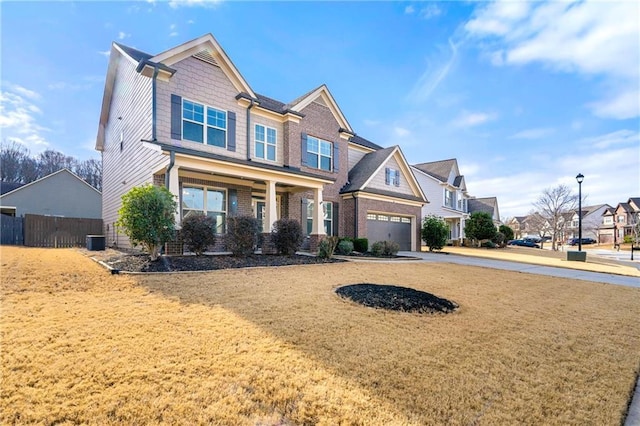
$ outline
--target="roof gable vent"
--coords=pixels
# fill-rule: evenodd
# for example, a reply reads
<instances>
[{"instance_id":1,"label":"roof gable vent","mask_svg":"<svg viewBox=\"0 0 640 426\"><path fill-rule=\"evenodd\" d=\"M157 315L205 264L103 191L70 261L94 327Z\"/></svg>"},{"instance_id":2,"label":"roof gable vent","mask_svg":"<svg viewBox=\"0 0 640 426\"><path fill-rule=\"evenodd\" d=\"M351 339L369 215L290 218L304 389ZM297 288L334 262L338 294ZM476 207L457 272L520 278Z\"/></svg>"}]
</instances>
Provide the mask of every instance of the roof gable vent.
<instances>
[{"instance_id":1,"label":"roof gable vent","mask_svg":"<svg viewBox=\"0 0 640 426\"><path fill-rule=\"evenodd\" d=\"M203 50L193 55L193 57L203 61L219 67L219 65L209 50Z\"/></svg>"}]
</instances>

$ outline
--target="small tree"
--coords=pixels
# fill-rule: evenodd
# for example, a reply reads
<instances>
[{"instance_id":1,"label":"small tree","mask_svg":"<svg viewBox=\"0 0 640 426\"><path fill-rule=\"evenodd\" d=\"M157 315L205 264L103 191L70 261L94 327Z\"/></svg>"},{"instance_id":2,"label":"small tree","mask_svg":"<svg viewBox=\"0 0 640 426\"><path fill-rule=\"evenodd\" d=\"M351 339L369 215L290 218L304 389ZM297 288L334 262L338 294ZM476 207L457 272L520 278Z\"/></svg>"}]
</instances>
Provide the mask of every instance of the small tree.
<instances>
[{"instance_id":1,"label":"small tree","mask_svg":"<svg viewBox=\"0 0 640 426\"><path fill-rule=\"evenodd\" d=\"M300 224L297 220L291 219L280 219L274 223L272 232L271 233L271 242L280 254L289 255L293 255L301 247L304 238Z\"/></svg>"},{"instance_id":2,"label":"small tree","mask_svg":"<svg viewBox=\"0 0 640 426\"><path fill-rule=\"evenodd\" d=\"M474 212L467 221L465 227L465 235L469 238L479 241L493 239L497 231L490 214L485 212Z\"/></svg>"},{"instance_id":3,"label":"small tree","mask_svg":"<svg viewBox=\"0 0 640 426\"><path fill-rule=\"evenodd\" d=\"M198 256L203 254L207 247L215 244L215 234L214 229L215 223L213 218L208 216L201 212L193 213L183 219L181 233L183 240L186 245L188 250L194 252Z\"/></svg>"},{"instance_id":4,"label":"small tree","mask_svg":"<svg viewBox=\"0 0 640 426\"><path fill-rule=\"evenodd\" d=\"M510 227L506 225L500 225L499 230L499 232L503 234L504 236L504 240L508 241L514 239L514 233L511 227Z\"/></svg>"},{"instance_id":5,"label":"small tree","mask_svg":"<svg viewBox=\"0 0 640 426\"><path fill-rule=\"evenodd\" d=\"M173 238L175 230L175 220L174 215L177 205L173 195L167 188L148 184L143 186L133 188L122 196L122 206L118 212L119 216L117 226L121 227L134 246L141 245L149 252L152 262L158 259L162 245Z\"/></svg>"},{"instance_id":6,"label":"small tree","mask_svg":"<svg viewBox=\"0 0 640 426\"><path fill-rule=\"evenodd\" d=\"M449 228L445 221L441 218L433 215L424 216L421 232L422 239L429 248L430 253L435 250L439 251L445 246L449 232Z\"/></svg>"}]
</instances>

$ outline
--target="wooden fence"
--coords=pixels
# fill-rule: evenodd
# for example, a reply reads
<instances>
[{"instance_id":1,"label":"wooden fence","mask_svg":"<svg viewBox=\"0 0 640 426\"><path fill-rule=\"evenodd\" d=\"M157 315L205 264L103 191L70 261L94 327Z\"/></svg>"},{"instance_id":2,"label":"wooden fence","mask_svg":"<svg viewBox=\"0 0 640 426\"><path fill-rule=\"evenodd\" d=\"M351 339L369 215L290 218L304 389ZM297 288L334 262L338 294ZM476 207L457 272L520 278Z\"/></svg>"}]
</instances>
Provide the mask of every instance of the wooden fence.
<instances>
[{"instance_id":1,"label":"wooden fence","mask_svg":"<svg viewBox=\"0 0 640 426\"><path fill-rule=\"evenodd\" d=\"M7 245L24 245L24 237L23 227L24 219L21 217L16 217L5 215L0 215L0 244Z\"/></svg>"},{"instance_id":2,"label":"wooden fence","mask_svg":"<svg viewBox=\"0 0 640 426\"><path fill-rule=\"evenodd\" d=\"M86 235L99 235L103 233L103 219L72 218L34 215L30 214L26 214L24 218L24 245L34 247L48 247L57 248L86 246Z\"/></svg>"}]
</instances>

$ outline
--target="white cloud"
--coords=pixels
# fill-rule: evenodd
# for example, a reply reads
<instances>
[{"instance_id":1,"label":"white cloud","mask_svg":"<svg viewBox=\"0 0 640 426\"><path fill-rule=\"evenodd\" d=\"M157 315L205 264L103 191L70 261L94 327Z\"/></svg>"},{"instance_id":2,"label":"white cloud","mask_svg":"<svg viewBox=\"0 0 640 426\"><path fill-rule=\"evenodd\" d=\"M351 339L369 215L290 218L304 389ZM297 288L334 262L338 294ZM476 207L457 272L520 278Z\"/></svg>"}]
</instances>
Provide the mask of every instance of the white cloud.
<instances>
[{"instance_id":1,"label":"white cloud","mask_svg":"<svg viewBox=\"0 0 640 426\"><path fill-rule=\"evenodd\" d=\"M457 58L458 46L449 38L450 57L444 62L440 60L440 64L436 66L429 65L411 90L408 96L409 99L413 99L419 102L425 102L447 76L455 63Z\"/></svg>"},{"instance_id":2,"label":"white cloud","mask_svg":"<svg viewBox=\"0 0 640 426\"><path fill-rule=\"evenodd\" d=\"M479 164L475 163L473 163L459 162L459 171L461 175L465 176L465 181L468 181L468 177L471 176L476 175L482 168Z\"/></svg>"},{"instance_id":3,"label":"white cloud","mask_svg":"<svg viewBox=\"0 0 640 426\"><path fill-rule=\"evenodd\" d=\"M118 34L117 38L120 40L124 40L126 38L130 37L131 35L126 33L122 31L121 30Z\"/></svg>"},{"instance_id":4,"label":"white cloud","mask_svg":"<svg viewBox=\"0 0 640 426\"><path fill-rule=\"evenodd\" d=\"M49 145L43 133L50 130L38 124L37 119L42 113L39 107L33 103L40 98L39 94L26 88L8 83L4 83L5 88L0 94L0 127L4 138L22 143L30 149L38 151Z\"/></svg>"},{"instance_id":5,"label":"white cloud","mask_svg":"<svg viewBox=\"0 0 640 426\"><path fill-rule=\"evenodd\" d=\"M533 129L528 129L518 132L510 137L512 139L527 139L531 140L540 139L548 136L554 133L556 129L550 128L531 128Z\"/></svg>"},{"instance_id":6,"label":"white cloud","mask_svg":"<svg viewBox=\"0 0 640 426\"><path fill-rule=\"evenodd\" d=\"M107 51L98 51L98 55L99 54L106 57L107 58L109 58L110 54L110 50L105 50Z\"/></svg>"},{"instance_id":7,"label":"white cloud","mask_svg":"<svg viewBox=\"0 0 640 426\"><path fill-rule=\"evenodd\" d=\"M457 127L471 127L479 125L496 119L497 115L492 113L474 112L462 112L457 118L452 121L452 124Z\"/></svg>"},{"instance_id":8,"label":"white cloud","mask_svg":"<svg viewBox=\"0 0 640 426\"><path fill-rule=\"evenodd\" d=\"M434 3L430 3L425 7L420 10L419 14L420 18L427 20L438 16L442 13L442 10Z\"/></svg>"},{"instance_id":9,"label":"white cloud","mask_svg":"<svg viewBox=\"0 0 640 426\"><path fill-rule=\"evenodd\" d=\"M170 30L172 30L176 29L176 24L171 24L169 27Z\"/></svg>"},{"instance_id":10,"label":"white cloud","mask_svg":"<svg viewBox=\"0 0 640 426\"><path fill-rule=\"evenodd\" d=\"M179 35L179 33L174 31L174 32L169 33L169 37L174 37L178 35Z\"/></svg>"},{"instance_id":11,"label":"white cloud","mask_svg":"<svg viewBox=\"0 0 640 426\"><path fill-rule=\"evenodd\" d=\"M187 21L187 24L194 24L195 22L195 21L191 19Z\"/></svg>"},{"instance_id":12,"label":"white cloud","mask_svg":"<svg viewBox=\"0 0 640 426\"><path fill-rule=\"evenodd\" d=\"M605 2L588 0L579 2L560 2L542 3L501 1L478 7L473 18L464 27L468 35L483 39L489 50L488 56L494 65L519 65L538 63L554 71L603 76L613 89L610 97L591 104L593 112L597 116L620 119L634 118L640 115L640 105L638 101L640 74L640 22L638 18L640 4L636 2Z\"/></svg>"},{"instance_id":13,"label":"white cloud","mask_svg":"<svg viewBox=\"0 0 640 426\"><path fill-rule=\"evenodd\" d=\"M222 0L169 0L169 6L173 8L184 7L192 7L196 6L207 7L216 7Z\"/></svg>"},{"instance_id":14,"label":"white cloud","mask_svg":"<svg viewBox=\"0 0 640 426\"><path fill-rule=\"evenodd\" d=\"M380 121L377 120L365 119L363 121L365 125L370 126L376 126L380 124Z\"/></svg>"},{"instance_id":15,"label":"white cloud","mask_svg":"<svg viewBox=\"0 0 640 426\"><path fill-rule=\"evenodd\" d=\"M595 149L603 149L618 145L625 145L634 146L640 150L640 132L626 129L617 131L613 132L607 134L581 140L579 143L581 146L586 145L591 146Z\"/></svg>"},{"instance_id":16,"label":"white cloud","mask_svg":"<svg viewBox=\"0 0 640 426\"><path fill-rule=\"evenodd\" d=\"M405 7L404 13L407 14L413 14L415 12L415 8L411 5L409 5Z\"/></svg>"},{"instance_id":17,"label":"white cloud","mask_svg":"<svg viewBox=\"0 0 640 426\"><path fill-rule=\"evenodd\" d=\"M403 127L397 126L395 126L394 129L394 134L398 137L405 137L411 134L411 131Z\"/></svg>"}]
</instances>

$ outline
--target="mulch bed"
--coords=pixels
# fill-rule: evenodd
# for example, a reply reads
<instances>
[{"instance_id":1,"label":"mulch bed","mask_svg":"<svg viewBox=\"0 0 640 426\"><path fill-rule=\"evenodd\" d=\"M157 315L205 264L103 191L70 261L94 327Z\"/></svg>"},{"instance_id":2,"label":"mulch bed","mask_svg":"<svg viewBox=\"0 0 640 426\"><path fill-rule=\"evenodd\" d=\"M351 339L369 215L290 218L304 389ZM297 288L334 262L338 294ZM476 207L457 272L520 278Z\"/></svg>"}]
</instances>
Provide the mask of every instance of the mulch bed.
<instances>
[{"instance_id":1,"label":"mulch bed","mask_svg":"<svg viewBox=\"0 0 640 426\"><path fill-rule=\"evenodd\" d=\"M336 293L342 297L363 305L369 307L415 313L449 313L454 311L459 307L456 303L436 296L426 292L404 287L388 285L381 285L364 283L360 284L349 285L337 288Z\"/></svg>"},{"instance_id":2,"label":"mulch bed","mask_svg":"<svg viewBox=\"0 0 640 426\"><path fill-rule=\"evenodd\" d=\"M129 254L112 257L104 261L115 270L133 272L162 272L218 270L223 269L268 266L277 266L343 262L343 260L335 259L324 260L314 256L296 255L291 256L275 255L252 255L244 257L236 257L228 255L178 256L161 256L158 261L152 262L147 254Z\"/></svg>"}]
</instances>

